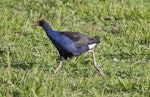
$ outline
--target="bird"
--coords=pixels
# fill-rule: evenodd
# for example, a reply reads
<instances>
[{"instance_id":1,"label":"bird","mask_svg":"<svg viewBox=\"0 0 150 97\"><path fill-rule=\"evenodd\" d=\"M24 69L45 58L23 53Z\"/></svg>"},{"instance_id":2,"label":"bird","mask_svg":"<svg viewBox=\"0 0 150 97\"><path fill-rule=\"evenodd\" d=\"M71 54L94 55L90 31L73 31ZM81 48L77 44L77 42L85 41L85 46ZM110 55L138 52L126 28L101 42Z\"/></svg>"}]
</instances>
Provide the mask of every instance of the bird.
<instances>
[{"instance_id":1,"label":"bird","mask_svg":"<svg viewBox=\"0 0 150 97\"><path fill-rule=\"evenodd\" d=\"M33 24L36 26L41 26L44 30L46 33L46 34L50 40L57 49L59 53L60 57L60 61L58 67L55 69L54 74L56 74L62 66L63 61L68 59L69 58L73 57L78 56L86 52L90 52L92 54L94 66L97 71L104 77L106 77L106 76L102 71L102 70L98 68L96 61L96 59L94 51L91 49L95 46L99 43L100 43L100 37L98 36L91 37L86 34L81 33L77 32L69 31L61 31L53 30L46 20L42 19L40 19Z\"/></svg>"}]
</instances>

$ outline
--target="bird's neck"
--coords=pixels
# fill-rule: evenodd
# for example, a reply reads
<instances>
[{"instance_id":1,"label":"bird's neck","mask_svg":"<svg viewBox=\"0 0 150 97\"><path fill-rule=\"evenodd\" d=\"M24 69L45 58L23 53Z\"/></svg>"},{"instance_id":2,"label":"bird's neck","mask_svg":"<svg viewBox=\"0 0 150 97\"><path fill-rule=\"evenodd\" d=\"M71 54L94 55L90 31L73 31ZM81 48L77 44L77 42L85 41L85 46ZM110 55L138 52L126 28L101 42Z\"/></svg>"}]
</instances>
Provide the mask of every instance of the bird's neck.
<instances>
[{"instance_id":1,"label":"bird's neck","mask_svg":"<svg viewBox=\"0 0 150 97\"><path fill-rule=\"evenodd\" d=\"M45 24L46 25L42 25L42 27L45 31L47 35L51 40L57 36L58 36L58 32L57 32L53 30L52 29L49 25Z\"/></svg>"},{"instance_id":2,"label":"bird's neck","mask_svg":"<svg viewBox=\"0 0 150 97\"><path fill-rule=\"evenodd\" d=\"M42 25L43 30L44 29L46 33L51 32L53 32L52 28L48 25L47 24L43 24L45 25Z\"/></svg>"}]
</instances>

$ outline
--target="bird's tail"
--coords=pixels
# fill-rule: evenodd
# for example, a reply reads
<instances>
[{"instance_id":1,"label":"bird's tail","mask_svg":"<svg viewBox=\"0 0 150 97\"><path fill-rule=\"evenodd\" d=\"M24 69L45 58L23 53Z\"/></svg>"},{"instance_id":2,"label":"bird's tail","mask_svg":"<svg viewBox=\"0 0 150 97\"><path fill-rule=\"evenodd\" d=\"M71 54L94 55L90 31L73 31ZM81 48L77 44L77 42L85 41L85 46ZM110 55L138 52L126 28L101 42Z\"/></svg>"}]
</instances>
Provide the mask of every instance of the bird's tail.
<instances>
[{"instance_id":1,"label":"bird's tail","mask_svg":"<svg viewBox=\"0 0 150 97\"><path fill-rule=\"evenodd\" d=\"M99 43L100 43L100 37L99 36L95 36L91 38L91 43L88 44L88 48L91 49Z\"/></svg>"},{"instance_id":2,"label":"bird's tail","mask_svg":"<svg viewBox=\"0 0 150 97\"><path fill-rule=\"evenodd\" d=\"M100 43L100 37L98 36L94 36L94 38L93 39L96 44Z\"/></svg>"}]
</instances>

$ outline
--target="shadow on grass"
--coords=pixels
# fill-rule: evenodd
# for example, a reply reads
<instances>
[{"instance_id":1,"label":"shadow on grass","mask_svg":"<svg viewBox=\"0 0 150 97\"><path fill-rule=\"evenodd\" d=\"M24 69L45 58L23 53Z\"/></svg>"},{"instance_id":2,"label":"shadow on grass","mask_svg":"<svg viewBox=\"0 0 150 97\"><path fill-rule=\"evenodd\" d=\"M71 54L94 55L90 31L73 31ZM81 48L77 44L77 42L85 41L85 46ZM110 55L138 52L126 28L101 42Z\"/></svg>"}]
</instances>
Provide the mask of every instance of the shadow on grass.
<instances>
[{"instance_id":1,"label":"shadow on grass","mask_svg":"<svg viewBox=\"0 0 150 97\"><path fill-rule=\"evenodd\" d=\"M11 64L11 68L20 69L27 70L32 69L35 63L21 63L19 64ZM7 64L2 63L4 64L0 65L0 69L1 67L8 68Z\"/></svg>"},{"instance_id":2,"label":"shadow on grass","mask_svg":"<svg viewBox=\"0 0 150 97\"><path fill-rule=\"evenodd\" d=\"M32 69L35 63L24 63L20 64L11 64L12 69L13 68L26 70L28 69Z\"/></svg>"}]
</instances>

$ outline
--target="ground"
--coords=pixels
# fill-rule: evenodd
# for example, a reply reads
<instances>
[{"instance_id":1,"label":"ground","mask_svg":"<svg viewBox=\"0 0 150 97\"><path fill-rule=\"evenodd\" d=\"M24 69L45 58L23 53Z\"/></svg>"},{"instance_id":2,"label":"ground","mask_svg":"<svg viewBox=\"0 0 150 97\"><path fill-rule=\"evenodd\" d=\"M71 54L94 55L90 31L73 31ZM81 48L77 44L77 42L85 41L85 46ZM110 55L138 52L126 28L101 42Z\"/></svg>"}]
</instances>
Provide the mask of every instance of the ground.
<instances>
[{"instance_id":1,"label":"ground","mask_svg":"<svg viewBox=\"0 0 150 97\"><path fill-rule=\"evenodd\" d=\"M1 0L0 3L1 7L0 8L0 47L0 97L149 97L150 95L150 19L150 0L92 0L94 1L86 0L36 0ZM106 79L99 75L93 66L93 62L90 54L86 53L78 57L75 57L68 60L64 61L63 66L59 72L54 76L52 76L54 70L57 66L59 62L59 54L47 37L43 29L39 27L34 27L34 22L41 18L46 20L54 30L66 31L75 31L87 34L91 36L99 35L101 42L93 49L96 55L97 63L102 64L98 67L103 70L107 77Z\"/></svg>"}]
</instances>

